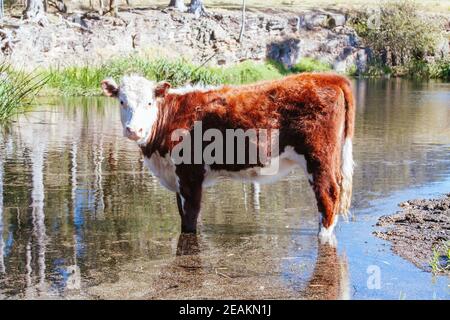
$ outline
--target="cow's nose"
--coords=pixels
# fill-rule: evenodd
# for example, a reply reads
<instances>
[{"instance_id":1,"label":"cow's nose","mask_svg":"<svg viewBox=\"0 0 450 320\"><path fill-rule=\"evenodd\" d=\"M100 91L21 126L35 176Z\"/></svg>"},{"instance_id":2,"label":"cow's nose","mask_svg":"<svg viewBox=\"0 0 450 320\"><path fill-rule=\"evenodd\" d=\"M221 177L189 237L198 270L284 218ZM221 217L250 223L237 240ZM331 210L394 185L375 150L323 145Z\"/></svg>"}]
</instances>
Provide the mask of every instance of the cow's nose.
<instances>
[{"instance_id":1,"label":"cow's nose","mask_svg":"<svg viewBox=\"0 0 450 320\"><path fill-rule=\"evenodd\" d=\"M128 136L129 135L135 134L134 130L127 126L126 128L126 132Z\"/></svg>"},{"instance_id":2,"label":"cow's nose","mask_svg":"<svg viewBox=\"0 0 450 320\"><path fill-rule=\"evenodd\" d=\"M126 133L128 138L132 140L138 140L139 138L138 133L137 135L136 131L131 128L127 126L126 129ZM139 130L142 131L142 130L143 129Z\"/></svg>"}]
</instances>

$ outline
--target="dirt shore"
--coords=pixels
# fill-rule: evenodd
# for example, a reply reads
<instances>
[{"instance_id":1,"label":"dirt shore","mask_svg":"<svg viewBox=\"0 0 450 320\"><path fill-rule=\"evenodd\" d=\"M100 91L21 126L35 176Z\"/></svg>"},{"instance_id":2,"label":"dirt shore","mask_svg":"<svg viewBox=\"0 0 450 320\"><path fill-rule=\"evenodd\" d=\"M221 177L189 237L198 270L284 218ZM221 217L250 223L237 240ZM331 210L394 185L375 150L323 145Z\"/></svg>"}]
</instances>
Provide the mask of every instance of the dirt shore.
<instances>
[{"instance_id":1,"label":"dirt shore","mask_svg":"<svg viewBox=\"0 0 450 320\"><path fill-rule=\"evenodd\" d=\"M438 199L422 199L412 200L404 202L399 205L402 209L395 214L381 217L376 226L383 227L384 231L375 231L374 234L379 237L392 243L392 250L397 254L410 261L423 270L444 274L450 274L448 255L448 246L450 239L450 194Z\"/></svg>"}]
</instances>

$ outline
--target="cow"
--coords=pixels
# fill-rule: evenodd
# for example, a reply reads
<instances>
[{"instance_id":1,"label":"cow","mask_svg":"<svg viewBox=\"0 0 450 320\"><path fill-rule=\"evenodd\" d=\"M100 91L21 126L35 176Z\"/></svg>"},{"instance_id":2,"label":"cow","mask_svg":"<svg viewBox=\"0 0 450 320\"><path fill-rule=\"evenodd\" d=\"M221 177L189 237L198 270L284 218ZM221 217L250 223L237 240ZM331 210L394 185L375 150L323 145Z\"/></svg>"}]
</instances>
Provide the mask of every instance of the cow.
<instances>
[{"instance_id":1,"label":"cow","mask_svg":"<svg viewBox=\"0 0 450 320\"><path fill-rule=\"evenodd\" d=\"M345 77L330 73L303 73L288 76L278 80L260 82L253 84L237 86L226 85L215 87L191 86L173 89L167 81L155 82L137 75L124 76L119 85L111 78L102 81L101 86L105 95L119 99L124 136L136 142L142 151L145 164L166 188L176 193L176 199L181 221L181 233L196 233L203 188L213 184L222 176L261 183L275 181L289 173L296 167L303 167L314 192L320 217L319 238L326 243L336 242L333 231L339 214L347 215L351 203L353 167L352 142L354 130L355 107L350 82ZM226 162L220 160L207 163L202 157L213 142L213 138L205 139L192 148L181 151L179 147L185 141L198 142L194 139L197 123L201 123L200 131L203 135L209 130L226 135L229 130L239 130L264 129L268 139L245 137L245 143L240 147L219 144L214 153L232 154ZM263 160L250 161L249 149L252 144L262 149ZM276 170L268 174L272 165L277 162ZM271 148L275 143L275 135L277 145L276 154ZM236 161L240 153L244 155L244 160ZM179 156L175 162L174 152L177 148ZM187 161L199 156L198 161ZM182 134L173 135L181 130ZM180 156L186 161L179 161Z\"/></svg>"}]
</instances>

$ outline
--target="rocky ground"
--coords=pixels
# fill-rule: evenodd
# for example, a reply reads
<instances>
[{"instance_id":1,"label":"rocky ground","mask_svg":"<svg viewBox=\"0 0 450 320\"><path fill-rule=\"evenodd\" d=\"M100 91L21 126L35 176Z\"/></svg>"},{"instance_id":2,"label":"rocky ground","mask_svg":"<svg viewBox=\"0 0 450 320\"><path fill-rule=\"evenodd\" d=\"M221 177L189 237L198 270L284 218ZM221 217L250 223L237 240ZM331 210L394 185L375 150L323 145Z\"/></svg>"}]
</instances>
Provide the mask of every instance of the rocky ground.
<instances>
[{"instance_id":1,"label":"rocky ground","mask_svg":"<svg viewBox=\"0 0 450 320\"><path fill-rule=\"evenodd\" d=\"M397 254L410 261L420 268L426 271L431 271L433 264L439 268L435 272L450 274L448 255L450 236L450 193L441 199L419 200L411 200L400 204L402 210L393 215L383 216L379 219L377 226L383 227L384 231L374 231L375 235L392 243L392 250ZM436 261L432 262L435 257L435 252L439 253Z\"/></svg>"},{"instance_id":2,"label":"rocky ground","mask_svg":"<svg viewBox=\"0 0 450 320\"><path fill-rule=\"evenodd\" d=\"M348 22L348 14L321 10L294 12L268 10L262 11L252 11L247 13L245 32L240 42L241 11L216 9L208 11L208 17L201 17L168 9L163 10L146 8L141 10L121 11L118 17L102 16L94 12L65 15L59 14L49 14L46 23L35 23L21 20L17 17L5 17L0 28L1 51L14 65L27 68L100 63L110 58L137 52L156 57L178 58L183 57L197 64L206 62L210 65L227 65L249 59L262 61L268 57L279 61L289 66L298 62L301 57L308 56L328 62L338 71L344 72L350 68L365 69L368 51L361 45L360 40Z\"/></svg>"}]
</instances>

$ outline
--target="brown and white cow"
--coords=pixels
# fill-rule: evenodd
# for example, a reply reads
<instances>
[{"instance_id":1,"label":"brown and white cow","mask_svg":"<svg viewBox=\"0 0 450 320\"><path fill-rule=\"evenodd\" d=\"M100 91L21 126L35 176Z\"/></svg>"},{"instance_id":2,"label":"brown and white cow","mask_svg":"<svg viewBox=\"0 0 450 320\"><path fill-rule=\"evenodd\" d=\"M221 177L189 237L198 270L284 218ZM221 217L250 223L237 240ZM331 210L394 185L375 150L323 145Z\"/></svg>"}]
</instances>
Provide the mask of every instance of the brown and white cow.
<instances>
[{"instance_id":1,"label":"brown and white cow","mask_svg":"<svg viewBox=\"0 0 450 320\"><path fill-rule=\"evenodd\" d=\"M116 98L120 101L121 118L125 136L137 142L143 153L146 165L166 188L176 193L182 232L196 232L197 220L200 209L203 188L214 183L221 176L259 182L273 181L288 173L296 166L302 166L305 170L315 194L321 218L320 238L328 242L334 240L333 229L337 221L337 214L346 214L350 208L353 168L352 143L355 111L354 102L349 81L344 77L332 74L319 74L306 73L286 77L282 79L241 86L224 86L215 88L193 87L171 89L168 82L155 83L139 76L125 76L119 86L111 79L104 80L101 85L105 94ZM192 159L206 150L211 142L202 140L200 144L193 138L196 123L201 123L201 132L205 134L209 130L226 135L229 129L265 129L272 138L271 132L277 132L278 149L276 154L271 151L272 139L245 140L244 149L220 145L224 154L232 154L232 161L217 161L213 163L190 161L174 161L173 152L182 141L189 139L196 145L189 154L181 152L182 156ZM247 156L251 143L261 148L267 157L266 161L259 160L250 162ZM276 157L277 171L264 175L262 171L274 163ZM174 139L173 133L184 129L185 136ZM238 152L245 153L245 161L236 161Z\"/></svg>"}]
</instances>

